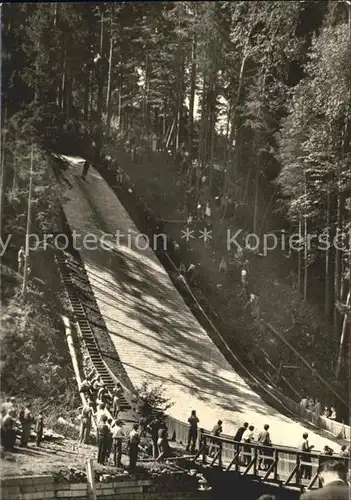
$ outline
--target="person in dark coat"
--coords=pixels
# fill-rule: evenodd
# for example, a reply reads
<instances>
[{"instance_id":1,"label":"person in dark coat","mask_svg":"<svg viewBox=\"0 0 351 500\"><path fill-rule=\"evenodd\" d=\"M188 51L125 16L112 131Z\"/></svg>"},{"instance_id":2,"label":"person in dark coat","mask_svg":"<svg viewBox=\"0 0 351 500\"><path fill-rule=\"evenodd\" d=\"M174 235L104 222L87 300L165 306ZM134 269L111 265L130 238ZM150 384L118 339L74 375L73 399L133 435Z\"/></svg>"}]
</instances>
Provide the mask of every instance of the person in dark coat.
<instances>
[{"instance_id":1,"label":"person in dark coat","mask_svg":"<svg viewBox=\"0 0 351 500\"><path fill-rule=\"evenodd\" d=\"M108 419L107 415L102 415L100 421L97 426L97 441L98 453L97 462L103 465L105 460L106 455L106 451L108 447L108 443L110 434L109 426L107 424Z\"/></svg>"},{"instance_id":2,"label":"person in dark coat","mask_svg":"<svg viewBox=\"0 0 351 500\"><path fill-rule=\"evenodd\" d=\"M86 178L86 176L90 167L90 164L87 159L84 164L81 176L81 177L84 181Z\"/></svg>"},{"instance_id":3,"label":"person in dark coat","mask_svg":"<svg viewBox=\"0 0 351 500\"><path fill-rule=\"evenodd\" d=\"M188 439L186 451L190 451L192 453L196 452L195 451L196 444L198 435L198 426L199 420L196 414L196 410L192 410L191 415L188 420L188 422L190 426L188 433Z\"/></svg>"},{"instance_id":4,"label":"person in dark coat","mask_svg":"<svg viewBox=\"0 0 351 500\"><path fill-rule=\"evenodd\" d=\"M19 414L19 419L21 423L22 428L21 443L21 447L27 447L30 439L31 430L31 426L33 422L33 419L32 414L29 408L25 406L21 410Z\"/></svg>"},{"instance_id":5,"label":"person in dark coat","mask_svg":"<svg viewBox=\"0 0 351 500\"><path fill-rule=\"evenodd\" d=\"M134 471L136 467L137 463L139 446L140 440L140 433L138 432L138 428L139 428L138 424L134 424L133 429L130 433L128 441L129 447L129 467L130 471Z\"/></svg>"},{"instance_id":6,"label":"person in dark coat","mask_svg":"<svg viewBox=\"0 0 351 500\"><path fill-rule=\"evenodd\" d=\"M42 414L39 414L36 420L35 430L36 432L36 446L39 447L41 443L43 437L44 427L44 418Z\"/></svg>"},{"instance_id":7,"label":"person in dark coat","mask_svg":"<svg viewBox=\"0 0 351 500\"><path fill-rule=\"evenodd\" d=\"M246 422L242 425L244 426L239 427L239 428L234 436L234 441L239 442L241 442L242 437L244 433L247 429L249 425L250 424Z\"/></svg>"},{"instance_id":8,"label":"person in dark coat","mask_svg":"<svg viewBox=\"0 0 351 500\"><path fill-rule=\"evenodd\" d=\"M322 483L323 487L315 490L310 490L301 495L300 500L350 500L350 486L346 483L347 469L342 461L330 460L321 464L318 470L318 473Z\"/></svg>"},{"instance_id":9,"label":"person in dark coat","mask_svg":"<svg viewBox=\"0 0 351 500\"><path fill-rule=\"evenodd\" d=\"M161 423L160 427L158 431L158 438L157 445L159 452L159 454L155 461L159 461L163 459L168 457L170 454L170 450L168 440L168 429L165 423Z\"/></svg>"},{"instance_id":10,"label":"person in dark coat","mask_svg":"<svg viewBox=\"0 0 351 500\"><path fill-rule=\"evenodd\" d=\"M1 422L1 444L5 450L13 451L16 442L16 437L17 431L15 418L16 414L15 410L9 410L7 414L3 418Z\"/></svg>"}]
</instances>

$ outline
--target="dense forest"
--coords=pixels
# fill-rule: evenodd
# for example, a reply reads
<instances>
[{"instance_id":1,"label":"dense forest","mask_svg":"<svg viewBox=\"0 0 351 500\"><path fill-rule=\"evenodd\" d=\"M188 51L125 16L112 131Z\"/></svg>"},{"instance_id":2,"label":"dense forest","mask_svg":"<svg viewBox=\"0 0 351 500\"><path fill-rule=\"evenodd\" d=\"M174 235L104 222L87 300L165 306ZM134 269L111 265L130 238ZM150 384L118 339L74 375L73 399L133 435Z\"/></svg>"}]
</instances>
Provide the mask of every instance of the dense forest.
<instances>
[{"instance_id":1,"label":"dense forest","mask_svg":"<svg viewBox=\"0 0 351 500\"><path fill-rule=\"evenodd\" d=\"M219 244L211 243L218 263L224 253L226 228L242 228L259 236L281 227L286 234L299 236L300 246L282 248L268 257L285 287L262 301L261 309L267 320L284 315L286 322L274 324L284 328L291 341L337 389L347 391L345 381L349 376L348 348L350 344L351 96L351 3L347 1L305 1L169 2L123 3L6 3L2 5L2 124L0 205L2 238L16 229L17 239L12 251L14 256L25 231L31 147L34 143L34 216L37 232L52 228L62 195L52 178L52 160L45 160L51 151L86 156L94 163L121 161L122 151L127 152L140 176L152 177L152 170L147 170L147 162L162 162L164 157L182 165L177 176L182 187L176 188L179 215L185 217L210 207L212 229ZM273 286L272 274L266 274L264 287ZM280 346L267 344L267 351L279 351ZM286 311L288 296L296 309ZM262 330L251 344L266 338ZM166 196L167 188L161 185L159 197ZM277 352L269 352L277 363L281 360ZM283 295L280 303L269 303Z\"/></svg>"}]
</instances>

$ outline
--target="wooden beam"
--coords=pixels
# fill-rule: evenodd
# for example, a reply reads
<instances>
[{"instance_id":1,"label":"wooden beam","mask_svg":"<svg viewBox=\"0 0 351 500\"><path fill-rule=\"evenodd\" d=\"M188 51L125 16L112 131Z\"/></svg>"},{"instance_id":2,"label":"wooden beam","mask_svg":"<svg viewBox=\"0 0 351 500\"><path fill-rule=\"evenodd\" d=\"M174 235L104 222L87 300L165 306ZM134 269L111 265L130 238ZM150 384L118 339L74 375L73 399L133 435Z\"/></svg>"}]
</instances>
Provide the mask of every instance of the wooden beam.
<instances>
[{"instance_id":1,"label":"wooden beam","mask_svg":"<svg viewBox=\"0 0 351 500\"><path fill-rule=\"evenodd\" d=\"M266 472L266 473L263 478L263 481L266 481L271 473L273 472L273 470L277 464L278 461L273 459L273 460L272 464L271 464Z\"/></svg>"},{"instance_id":2,"label":"wooden beam","mask_svg":"<svg viewBox=\"0 0 351 500\"><path fill-rule=\"evenodd\" d=\"M218 450L218 451L212 461L210 465L211 466L213 466L216 461L219 457L221 452L221 450Z\"/></svg>"},{"instance_id":3,"label":"wooden beam","mask_svg":"<svg viewBox=\"0 0 351 500\"><path fill-rule=\"evenodd\" d=\"M291 479L295 476L294 475L298 473L299 468L300 464L298 463L297 463L294 468L290 475L284 484L285 485L291 484L290 483Z\"/></svg>"},{"instance_id":4,"label":"wooden beam","mask_svg":"<svg viewBox=\"0 0 351 500\"><path fill-rule=\"evenodd\" d=\"M235 454L233 458L229 464L226 468L225 471L229 471L232 466L238 457L240 453L239 449Z\"/></svg>"}]
</instances>

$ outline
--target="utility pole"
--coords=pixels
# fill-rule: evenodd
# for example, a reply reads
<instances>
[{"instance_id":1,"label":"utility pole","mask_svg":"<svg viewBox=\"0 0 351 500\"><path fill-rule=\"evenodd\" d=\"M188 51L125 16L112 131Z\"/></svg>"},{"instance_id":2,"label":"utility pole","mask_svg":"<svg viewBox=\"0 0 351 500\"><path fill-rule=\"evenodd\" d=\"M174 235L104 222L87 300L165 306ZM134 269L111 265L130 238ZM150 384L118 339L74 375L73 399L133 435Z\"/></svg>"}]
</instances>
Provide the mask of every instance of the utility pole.
<instances>
[{"instance_id":1,"label":"utility pole","mask_svg":"<svg viewBox=\"0 0 351 500\"><path fill-rule=\"evenodd\" d=\"M34 147L32 143L31 152L30 168L29 191L28 197L27 218L26 234L25 249L25 255L24 274L23 278L22 297L25 298L27 290L28 273L29 251L29 238L31 223L31 207L32 189L33 167Z\"/></svg>"}]
</instances>

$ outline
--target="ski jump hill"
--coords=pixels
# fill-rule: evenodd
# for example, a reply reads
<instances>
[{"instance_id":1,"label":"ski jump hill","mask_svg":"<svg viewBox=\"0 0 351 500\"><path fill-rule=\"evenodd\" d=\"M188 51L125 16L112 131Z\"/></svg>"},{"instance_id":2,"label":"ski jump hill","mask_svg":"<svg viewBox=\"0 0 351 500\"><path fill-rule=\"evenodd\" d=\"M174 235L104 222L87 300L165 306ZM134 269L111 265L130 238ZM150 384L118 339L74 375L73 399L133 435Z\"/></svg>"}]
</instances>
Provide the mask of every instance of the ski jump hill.
<instances>
[{"instance_id":1,"label":"ski jump hill","mask_svg":"<svg viewBox=\"0 0 351 500\"><path fill-rule=\"evenodd\" d=\"M230 365L192 314L153 251L146 243L125 209L111 189L92 166L85 181L81 178L82 158L66 157L69 166L64 175L67 186L64 210L71 231L75 232L81 246L79 251L98 305L121 362L134 387L140 387L144 381L163 385L165 395L174 403L167 413L172 417L186 423L192 409L197 411L201 427L210 431L219 418L223 421L223 432L228 435L233 435L237 427L246 421L255 426L255 431L261 430L264 424L269 423L272 442L276 445L297 447L304 432L309 432L309 442L315 445L316 450L322 450L325 444L335 449L334 442L305 427L301 423L283 415L266 403ZM117 230L119 235L118 245L112 241ZM85 235L88 243L83 246L81 241ZM98 238L97 246L91 242Z\"/></svg>"}]
</instances>

